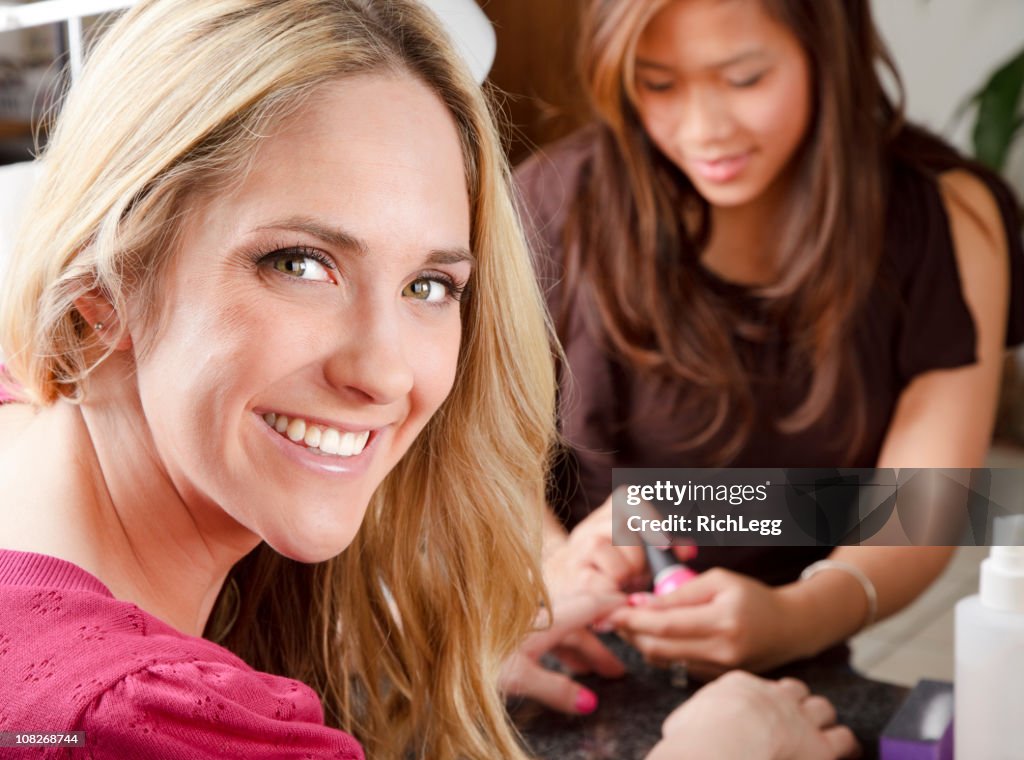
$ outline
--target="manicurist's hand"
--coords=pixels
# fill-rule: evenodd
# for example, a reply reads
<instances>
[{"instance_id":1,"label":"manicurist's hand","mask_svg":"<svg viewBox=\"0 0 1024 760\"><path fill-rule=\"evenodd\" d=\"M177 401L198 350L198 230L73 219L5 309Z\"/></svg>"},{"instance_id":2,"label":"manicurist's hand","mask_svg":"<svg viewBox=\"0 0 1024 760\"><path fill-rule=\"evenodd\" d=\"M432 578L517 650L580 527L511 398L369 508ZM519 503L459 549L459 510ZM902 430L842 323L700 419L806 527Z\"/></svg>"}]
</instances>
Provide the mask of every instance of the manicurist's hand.
<instances>
[{"instance_id":1,"label":"manicurist's hand","mask_svg":"<svg viewBox=\"0 0 1024 760\"><path fill-rule=\"evenodd\" d=\"M690 673L707 680L735 667L763 671L804 655L804 643L801 638L800 611L783 590L770 587L750 577L715 567L703 573L671 593L661 596L634 594L629 597L630 606L612 613L606 621L654 664L685 663Z\"/></svg>"},{"instance_id":2,"label":"manicurist's hand","mask_svg":"<svg viewBox=\"0 0 1024 760\"><path fill-rule=\"evenodd\" d=\"M768 681L741 671L733 671L704 687L671 714L663 725L663 738L648 756L647 760L832 760L859 756L859 748L851 730L837 724L834 708L824 697L811 695L806 685L794 679Z\"/></svg>"},{"instance_id":3,"label":"manicurist's hand","mask_svg":"<svg viewBox=\"0 0 1024 760\"><path fill-rule=\"evenodd\" d=\"M623 666L588 628L625 604L625 596L621 594L577 594L552 600L553 616L545 610L538 617L538 630L527 637L520 649L504 663L501 675L501 688L508 695L529 697L552 709L571 714L589 714L597 708L597 696L592 692L576 683L567 675L546 669L538 660L549 652L557 657L576 674L595 673L607 677L620 677L626 672Z\"/></svg>"}]
</instances>

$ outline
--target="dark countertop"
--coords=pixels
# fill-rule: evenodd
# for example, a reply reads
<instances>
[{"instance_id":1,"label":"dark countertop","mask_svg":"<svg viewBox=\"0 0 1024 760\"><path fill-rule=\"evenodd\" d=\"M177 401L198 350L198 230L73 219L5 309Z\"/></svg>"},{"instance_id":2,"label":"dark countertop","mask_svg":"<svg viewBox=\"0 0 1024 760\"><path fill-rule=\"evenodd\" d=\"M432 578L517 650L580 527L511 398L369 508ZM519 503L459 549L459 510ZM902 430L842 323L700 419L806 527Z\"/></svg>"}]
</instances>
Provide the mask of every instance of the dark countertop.
<instances>
[{"instance_id":1,"label":"dark countertop","mask_svg":"<svg viewBox=\"0 0 1024 760\"><path fill-rule=\"evenodd\" d=\"M660 738L661 723L671 710L694 693L698 685L681 688L671 685L669 672L649 667L637 653L615 637L605 636L604 640L623 660L630 672L622 679L609 680L591 677L577 679L597 693L601 704L594 715L582 717L563 716L529 702L509 706L516 724L522 732L530 751L543 760L641 760ZM820 657L791 665L766 675L770 677L792 676L805 681L813 691L829 698L837 709L839 720L853 730L862 746L864 760L877 759L878 739L889 719L903 702L909 690L903 687L863 678L848 666L845 647Z\"/></svg>"}]
</instances>

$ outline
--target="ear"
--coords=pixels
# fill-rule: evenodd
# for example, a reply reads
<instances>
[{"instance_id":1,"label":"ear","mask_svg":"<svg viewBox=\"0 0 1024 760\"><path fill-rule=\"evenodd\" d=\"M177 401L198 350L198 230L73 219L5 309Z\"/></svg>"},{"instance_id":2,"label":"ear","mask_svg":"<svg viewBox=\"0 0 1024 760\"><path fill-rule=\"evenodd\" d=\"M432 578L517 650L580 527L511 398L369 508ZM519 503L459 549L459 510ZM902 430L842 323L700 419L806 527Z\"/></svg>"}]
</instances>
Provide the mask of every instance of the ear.
<instances>
[{"instance_id":1,"label":"ear","mask_svg":"<svg viewBox=\"0 0 1024 760\"><path fill-rule=\"evenodd\" d=\"M99 289L94 288L74 301L75 307L94 333L97 340L113 350L126 350L132 347L131 335L125 329L123 333L119 317L109 300Z\"/></svg>"}]
</instances>

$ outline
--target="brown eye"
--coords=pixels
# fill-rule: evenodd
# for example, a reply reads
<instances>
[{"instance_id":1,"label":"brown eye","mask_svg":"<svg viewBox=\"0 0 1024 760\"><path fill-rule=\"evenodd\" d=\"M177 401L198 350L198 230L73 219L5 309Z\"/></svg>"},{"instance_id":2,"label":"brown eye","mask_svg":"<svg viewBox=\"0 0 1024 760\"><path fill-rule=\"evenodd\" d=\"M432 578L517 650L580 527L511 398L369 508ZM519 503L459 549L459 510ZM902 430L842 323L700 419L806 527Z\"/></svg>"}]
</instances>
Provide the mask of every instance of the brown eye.
<instances>
[{"instance_id":1,"label":"brown eye","mask_svg":"<svg viewBox=\"0 0 1024 760\"><path fill-rule=\"evenodd\" d=\"M674 83L671 81L660 81L640 80L639 83L641 89L653 93L662 93L670 91L672 88Z\"/></svg>"},{"instance_id":2,"label":"brown eye","mask_svg":"<svg viewBox=\"0 0 1024 760\"><path fill-rule=\"evenodd\" d=\"M292 275L302 277L306 270L306 263L305 258L295 257L293 258L286 258L278 259L275 263L275 269L283 273Z\"/></svg>"},{"instance_id":3,"label":"brown eye","mask_svg":"<svg viewBox=\"0 0 1024 760\"><path fill-rule=\"evenodd\" d=\"M403 296L427 302L434 303L443 301L448 295L448 288L444 283L434 280L424 278L420 278L413 281L406 285L402 292Z\"/></svg>"},{"instance_id":4,"label":"brown eye","mask_svg":"<svg viewBox=\"0 0 1024 760\"><path fill-rule=\"evenodd\" d=\"M292 278L310 281L335 282L329 270L335 268L324 261L320 261L318 257L300 250L281 250L273 253L264 258L264 263L272 267L275 271Z\"/></svg>"},{"instance_id":5,"label":"brown eye","mask_svg":"<svg viewBox=\"0 0 1024 760\"><path fill-rule=\"evenodd\" d=\"M761 72L754 75L739 79L730 80L729 84L734 87L739 88L748 88L757 85L763 78L766 72Z\"/></svg>"}]
</instances>

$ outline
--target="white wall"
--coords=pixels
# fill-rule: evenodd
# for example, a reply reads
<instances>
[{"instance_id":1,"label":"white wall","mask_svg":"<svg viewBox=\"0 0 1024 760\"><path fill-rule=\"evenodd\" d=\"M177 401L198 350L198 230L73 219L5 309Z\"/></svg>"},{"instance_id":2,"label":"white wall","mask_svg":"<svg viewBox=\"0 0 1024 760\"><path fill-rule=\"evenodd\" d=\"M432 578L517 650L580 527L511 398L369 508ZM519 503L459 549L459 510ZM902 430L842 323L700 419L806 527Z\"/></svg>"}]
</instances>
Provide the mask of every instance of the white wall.
<instances>
[{"instance_id":1,"label":"white wall","mask_svg":"<svg viewBox=\"0 0 1024 760\"><path fill-rule=\"evenodd\" d=\"M906 90L908 109L911 118L943 134L964 150L970 150L971 115L964 119L955 130L951 128L953 115L965 98L987 80L990 73L1024 45L1024 0L871 0L876 20L897 62ZM1007 174L1024 197L1024 134L1014 148Z\"/></svg>"},{"instance_id":2,"label":"white wall","mask_svg":"<svg viewBox=\"0 0 1024 760\"><path fill-rule=\"evenodd\" d=\"M922 123L950 139L963 150L970 152L970 133L973 120L973 112L954 125L953 117L964 99L986 81L991 73L1024 45L1024 0L871 0L876 21L896 60L906 91L908 113L913 120ZM1004 173L1017 190L1019 197L1024 198L1024 132L1016 140ZM1024 378L1024 346L1015 353L1020 375Z\"/></svg>"}]
</instances>

